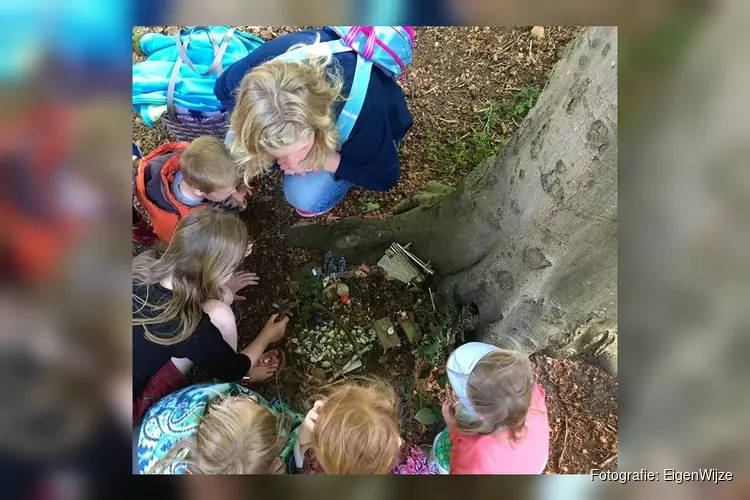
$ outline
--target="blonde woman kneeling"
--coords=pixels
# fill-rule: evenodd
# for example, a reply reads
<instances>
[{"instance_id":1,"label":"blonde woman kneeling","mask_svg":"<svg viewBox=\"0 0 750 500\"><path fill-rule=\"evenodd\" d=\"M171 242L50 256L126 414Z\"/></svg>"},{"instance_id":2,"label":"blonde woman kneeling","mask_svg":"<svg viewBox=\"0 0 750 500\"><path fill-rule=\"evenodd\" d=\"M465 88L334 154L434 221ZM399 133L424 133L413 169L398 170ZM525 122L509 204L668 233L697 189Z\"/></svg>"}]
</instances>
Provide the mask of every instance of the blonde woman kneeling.
<instances>
[{"instance_id":1,"label":"blonde woman kneeling","mask_svg":"<svg viewBox=\"0 0 750 500\"><path fill-rule=\"evenodd\" d=\"M246 184L271 168L280 168L284 173L284 192L287 200L302 217L312 217L326 212L340 202L351 187L356 186L373 191L388 191L398 183L400 165L397 146L414 122L400 86L380 68L373 67L362 108L347 140L337 149L339 130L337 122L345 101L350 95L357 59L355 52L337 53L331 57L297 62L272 60L296 46L330 41L340 37L332 30L328 28L290 33L266 42L257 49L225 70L217 80L214 92L225 108L232 111L229 142L233 152L242 154Z\"/></svg>"}]
</instances>

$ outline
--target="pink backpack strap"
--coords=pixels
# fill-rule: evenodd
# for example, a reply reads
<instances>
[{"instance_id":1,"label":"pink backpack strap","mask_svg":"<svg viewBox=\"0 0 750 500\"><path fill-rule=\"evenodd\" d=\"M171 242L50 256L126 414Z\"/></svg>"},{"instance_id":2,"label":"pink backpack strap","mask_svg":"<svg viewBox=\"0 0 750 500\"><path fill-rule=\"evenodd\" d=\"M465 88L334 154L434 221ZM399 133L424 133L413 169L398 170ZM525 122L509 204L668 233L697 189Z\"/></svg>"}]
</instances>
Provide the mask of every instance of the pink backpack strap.
<instances>
[{"instance_id":1,"label":"pink backpack strap","mask_svg":"<svg viewBox=\"0 0 750 500\"><path fill-rule=\"evenodd\" d=\"M346 45L351 45L357 36L361 31L362 27L358 26L353 26L346 35L343 40Z\"/></svg>"}]
</instances>

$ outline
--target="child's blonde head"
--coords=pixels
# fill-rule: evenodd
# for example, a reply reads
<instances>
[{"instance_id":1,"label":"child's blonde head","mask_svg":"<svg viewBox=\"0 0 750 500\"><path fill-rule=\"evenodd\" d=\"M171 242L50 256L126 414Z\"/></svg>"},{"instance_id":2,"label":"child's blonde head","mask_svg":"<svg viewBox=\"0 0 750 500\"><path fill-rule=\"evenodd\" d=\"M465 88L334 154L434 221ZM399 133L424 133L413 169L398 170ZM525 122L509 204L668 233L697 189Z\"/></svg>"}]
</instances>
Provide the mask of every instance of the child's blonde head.
<instances>
[{"instance_id":1,"label":"child's blonde head","mask_svg":"<svg viewBox=\"0 0 750 500\"><path fill-rule=\"evenodd\" d=\"M335 387L319 411L313 434L312 445L316 457L327 474L387 474L396 463L401 445L398 426L397 403L396 393L390 385L374 378L350 380Z\"/></svg>"},{"instance_id":2,"label":"child's blonde head","mask_svg":"<svg viewBox=\"0 0 750 500\"><path fill-rule=\"evenodd\" d=\"M526 417L530 407L533 383L533 372L529 357L520 352L498 349L483 356L470 373L467 383L467 396L480 419L464 420L456 418L456 424L460 431L469 434L493 434L503 426L507 427L512 440L516 441L521 438L521 432L525 425Z\"/></svg>"},{"instance_id":3,"label":"child's blonde head","mask_svg":"<svg viewBox=\"0 0 750 500\"><path fill-rule=\"evenodd\" d=\"M272 166L276 158L268 151L287 147L296 143L313 133L313 146L310 154L316 165L323 165L327 154L336 149L338 134L333 108L335 102L339 99L343 82L330 55L326 57L312 57L308 60L287 62L274 60L266 62L255 68L244 77L239 87L231 120L231 128L236 134L231 146L232 152L240 163L246 184Z\"/></svg>"},{"instance_id":4,"label":"child's blonde head","mask_svg":"<svg viewBox=\"0 0 750 500\"><path fill-rule=\"evenodd\" d=\"M227 198L238 184L240 178L237 167L228 147L219 138L212 136L203 136L193 140L180 157L180 170L184 180L187 184L203 193L206 198L216 201L222 201Z\"/></svg>"},{"instance_id":5,"label":"child's blonde head","mask_svg":"<svg viewBox=\"0 0 750 500\"><path fill-rule=\"evenodd\" d=\"M177 462L185 463L187 473L212 475L223 474L270 474L277 470L279 452L281 444L277 418L265 407L246 396L235 396L211 401L208 405L195 437L179 442L151 472L159 472L167 465ZM185 459L186 451L190 455Z\"/></svg>"}]
</instances>

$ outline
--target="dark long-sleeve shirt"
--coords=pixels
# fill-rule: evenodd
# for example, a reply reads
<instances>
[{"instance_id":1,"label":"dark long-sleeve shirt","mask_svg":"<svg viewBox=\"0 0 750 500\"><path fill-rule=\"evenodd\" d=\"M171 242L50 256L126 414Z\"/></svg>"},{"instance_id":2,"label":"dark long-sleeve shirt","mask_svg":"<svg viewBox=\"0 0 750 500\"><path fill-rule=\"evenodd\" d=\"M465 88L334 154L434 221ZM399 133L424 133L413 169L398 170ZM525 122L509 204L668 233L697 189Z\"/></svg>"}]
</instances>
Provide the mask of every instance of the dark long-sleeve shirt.
<instances>
[{"instance_id":1,"label":"dark long-sleeve shirt","mask_svg":"<svg viewBox=\"0 0 750 500\"><path fill-rule=\"evenodd\" d=\"M413 123L413 118L407 107L404 94L400 86L389 76L377 67L373 66L370 79L362 109L348 139L341 147L341 161L335 176L372 191L386 191L395 186L398 180L400 165L395 144L401 141ZM336 39L337 35L330 29L304 31L288 34L266 42L252 53L231 66L217 79L214 91L218 99L228 111L234 109L237 90L243 77L255 67L285 52L293 45L300 43L313 43L318 33L322 42ZM357 55L352 51L333 55L339 66L343 80L342 97L348 98L353 80ZM334 111L337 119L343 107L343 101L336 104Z\"/></svg>"},{"instance_id":2,"label":"dark long-sleeve shirt","mask_svg":"<svg viewBox=\"0 0 750 500\"><path fill-rule=\"evenodd\" d=\"M209 316L205 313L194 332L184 341L170 345L163 345L152 342L145 337L143 325L133 325L133 400L141 396L150 378L166 363L172 358L187 358L194 362L197 366L211 375L224 381L238 381L251 369L251 359L245 355L238 353L225 341L217 327L211 323ZM147 297L150 304L161 304L170 297L172 292L158 285L146 285L133 282L133 293L143 299ZM176 319L164 324L148 325L149 330L155 334L167 336L179 330L180 320ZM144 317L156 314L150 308L144 307L133 301L134 316Z\"/></svg>"}]
</instances>

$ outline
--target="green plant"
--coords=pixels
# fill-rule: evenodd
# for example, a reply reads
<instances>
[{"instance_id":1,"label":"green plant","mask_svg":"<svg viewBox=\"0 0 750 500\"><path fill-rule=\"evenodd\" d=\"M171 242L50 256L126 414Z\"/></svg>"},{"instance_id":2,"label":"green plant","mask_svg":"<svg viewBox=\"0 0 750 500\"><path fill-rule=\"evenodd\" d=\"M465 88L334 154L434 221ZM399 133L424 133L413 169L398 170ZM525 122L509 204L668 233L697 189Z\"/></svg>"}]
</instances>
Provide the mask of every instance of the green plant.
<instances>
[{"instance_id":1,"label":"green plant","mask_svg":"<svg viewBox=\"0 0 750 500\"><path fill-rule=\"evenodd\" d=\"M296 295L299 305L300 318L305 324L305 326L309 326L309 322L316 313L313 303L319 301L323 286L323 279L319 276L311 276L303 278L299 282L299 289Z\"/></svg>"},{"instance_id":2,"label":"green plant","mask_svg":"<svg viewBox=\"0 0 750 500\"><path fill-rule=\"evenodd\" d=\"M375 211L380 209L380 204L372 202L366 202L362 207L362 211L366 213L369 212Z\"/></svg>"},{"instance_id":3,"label":"green plant","mask_svg":"<svg viewBox=\"0 0 750 500\"><path fill-rule=\"evenodd\" d=\"M524 86L519 89L519 93L517 94L515 103L510 103L507 99L504 103L503 108L506 116L510 118L523 116L526 112L532 108L540 92L539 88L535 86L530 87Z\"/></svg>"}]
</instances>

